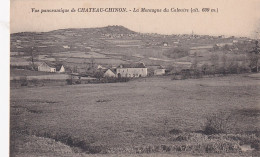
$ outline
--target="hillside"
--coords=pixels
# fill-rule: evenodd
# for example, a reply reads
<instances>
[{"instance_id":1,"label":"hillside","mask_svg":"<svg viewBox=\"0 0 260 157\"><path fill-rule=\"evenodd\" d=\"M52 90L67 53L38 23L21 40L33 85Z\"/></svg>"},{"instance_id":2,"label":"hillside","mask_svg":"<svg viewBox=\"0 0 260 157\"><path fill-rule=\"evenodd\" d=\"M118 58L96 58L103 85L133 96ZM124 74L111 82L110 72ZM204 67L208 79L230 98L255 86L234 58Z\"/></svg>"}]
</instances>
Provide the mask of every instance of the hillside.
<instances>
[{"instance_id":1,"label":"hillside","mask_svg":"<svg viewBox=\"0 0 260 157\"><path fill-rule=\"evenodd\" d=\"M35 61L60 61L70 67L74 67L83 68L85 63L90 63L94 58L95 64L100 64L108 66L116 66L122 63L133 62L143 62L147 65L159 65L170 66L179 63L184 64L192 62L195 51L199 57L199 60L203 63L209 61L210 56L213 53L228 53L228 55L244 55L246 50L251 47L251 40L247 38L226 37L220 36L198 35L191 34L189 35L172 35L146 34L138 33L130 30L122 26L106 26L108 27L94 28L79 28L63 29L46 32L24 32L11 34L11 65L29 65L32 51ZM176 55L170 53L175 53L174 49L181 48L187 50L184 54ZM219 45L217 50L212 51L215 45ZM226 50L221 49L228 44Z\"/></svg>"}]
</instances>

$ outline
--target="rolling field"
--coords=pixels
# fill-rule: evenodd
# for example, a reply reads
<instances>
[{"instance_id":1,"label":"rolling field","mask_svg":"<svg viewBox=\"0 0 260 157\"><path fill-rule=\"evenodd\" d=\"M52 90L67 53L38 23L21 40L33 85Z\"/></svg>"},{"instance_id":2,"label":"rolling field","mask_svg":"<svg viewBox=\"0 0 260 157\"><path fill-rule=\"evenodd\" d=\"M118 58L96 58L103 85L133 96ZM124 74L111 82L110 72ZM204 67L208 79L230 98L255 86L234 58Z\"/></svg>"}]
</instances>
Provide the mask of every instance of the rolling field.
<instances>
[{"instance_id":1,"label":"rolling field","mask_svg":"<svg viewBox=\"0 0 260 157\"><path fill-rule=\"evenodd\" d=\"M27 153L21 151L24 149L29 149L29 145L37 138L47 138L49 139L42 143L53 144L48 140L53 139L58 140L57 136L61 137L65 136L70 138L71 141L79 140L83 141L93 148L102 149L93 153L105 152L110 154L117 153L135 153L148 146L155 150L156 146L171 145L169 148L174 149L173 146L186 144L193 145L201 144L204 148L204 143L228 141L226 139L235 138L239 134L239 138L243 138L247 135L256 139L256 145L259 146L260 114L260 82L257 78L244 75L235 75L225 77L205 78L193 80L173 80L169 77L159 77L138 79L125 83L97 84L91 84L55 87L45 87L29 88L11 89L11 99L10 103L11 121L11 152L22 156ZM228 128L228 134L208 136L201 133L205 126L208 117L220 113L224 113L232 116ZM55 146L47 149L56 152L61 146L57 143ZM195 149L187 153L206 153L203 151L197 151ZM30 140L24 140L22 134L28 136ZM62 146L71 153L76 153L69 148ZM233 143L243 145L235 140L230 140ZM234 147L234 152L225 151L231 153L237 153ZM67 143L72 145L73 141L69 143L67 138ZM173 133L175 130L181 134ZM179 139L180 134L183 139ZM186 135L190 137L185 139ZM225 140L217 141L224 138ZM254 148L259 151L258 147ZM74 147L77 147L74 142Z\"/></svg>"}]
</instances>

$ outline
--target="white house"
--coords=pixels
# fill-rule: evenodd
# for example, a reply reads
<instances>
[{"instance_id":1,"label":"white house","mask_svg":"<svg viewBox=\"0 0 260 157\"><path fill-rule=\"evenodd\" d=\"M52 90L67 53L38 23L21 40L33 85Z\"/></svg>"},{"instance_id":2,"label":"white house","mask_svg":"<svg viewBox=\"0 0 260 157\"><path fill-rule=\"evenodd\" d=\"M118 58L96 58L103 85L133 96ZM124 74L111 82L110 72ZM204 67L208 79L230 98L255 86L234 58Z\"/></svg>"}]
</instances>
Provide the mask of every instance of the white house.
<instances>
[{"instance_id":1,"label":"white house","mask_svg":"<svg viewBox=\"0 0 260 157\"><path fill-rule=\"evenodd\" d=\"M41 62L43 63L40 63L38 67L38 71L49 72L53 72L64 73L65 71L65 67L61 64L53 64L45 62Z\"/></svg>"},{"instance_id":2,"label":"white house","mask_svg":"<svg viewBox=\"0 0 260 157\"><path fill-rule=\"evenodd\" d=\"M49 72L56 72L56 68L54 66L50 65L49 66L46 62L42 62L38 67L38 71Z\"/></svg>"},{"instance_id":3,"label":"white house","mask_svg":"<svg viewBox=\"0 0 260 157\"><path fill-rule=\"evenodd\" d=\"M116 76L119 77L146 77L147 75L147 69L144 64L145 63L138 63L136 64L123 64L119 66L116 70Z\"/></svg>"}]
</instances>

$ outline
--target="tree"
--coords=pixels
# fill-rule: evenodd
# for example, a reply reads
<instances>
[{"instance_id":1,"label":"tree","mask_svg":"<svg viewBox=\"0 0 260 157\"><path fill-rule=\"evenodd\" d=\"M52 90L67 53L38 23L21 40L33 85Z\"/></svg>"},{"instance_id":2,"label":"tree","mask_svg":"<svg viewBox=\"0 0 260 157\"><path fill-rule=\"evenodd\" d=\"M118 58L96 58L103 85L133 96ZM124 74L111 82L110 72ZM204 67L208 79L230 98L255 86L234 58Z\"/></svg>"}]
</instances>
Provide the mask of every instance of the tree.
<instances>
[{"instance_id":1,"label":"tree","mask_svg":"<svg viewBox=\"0 0 260 157\"><path fill-rule=\"evenodd\" d=\"M218 69L218 73L225 75L227 71L227 57L224 52L223 54L220 61L221 64Z\"/></svg>"},{"instance_id":2,"label":"tree","mask_svg":"<svg viewBox=\"0 0 260 157\"><path fill-rule=\"evenodd\" d=\"M255 42L255 46L254 46L252 51L250 51L249 58L250 62L250 66L251 70L256 71L254 72L259 72L258 63L259 65L259 58L260 48L258 44L258 43L257 39Z\"/></svg>"},{"instance_id":3,"label":"tree","mask_svg":"<svg viewBox=\"0 0 260 157\"><path fill-rule=\"evenodd\" d=\"M36 68L34 62L34 53L33 55L34 51L34 47L31 47L30 50L31 62L32 70L36 70Z\"/></svg>"},{"instance_id":4,"label":"tree","mask_svg":"<svg viewBox=\"0 0 260 157\"><path fill-rule=\"evenodd\" d=\"M213 47L213 51L215 51L219 50L219 47L216 43Z\"/></svg>"},{"instance_id":5,"label":"tree","mask_svg":"<svg viewBox=\"0 0 260 157\"><path fill-rule=\"evenodd\" d=\"M191 69L192 69L196 70L198 65L197 53L195 51L194 56L194 58L192 62Z\"/></svg>"},{"instance_id":6,"label":"tree","mask_svg":"<svg viewBox=\"0 0 260 157\"><path fill-rule=\"evenodd\" d=\"M101 71L97 71L94 73L94 77L98 78L99 80L103 77L104 73Z\"/></svg>"},{"instance_id":7,"label":"tree","mask_svg":"<svg viewBox=\"0 0 260 157\"><path fill-rule=\"evenodd\" d=\"M212 70L213 73L215 73L217 68L218 68L219 64L218 65L219 61L219 56L216 54L212 54L210 57L210 59L212 66L213 69Z\"/></svg>"},{"instance_id":8,"label":"tree","mask_svg":"<svg viewBox=\"0 0 260 157\"><path fill-rule=\"evenodd\" d=\"M78 67L76 66L74 66L72 70L72 73L77 73L78 71Z\"/></svg>"},{"instance_id":9,"label":"tree","mask_svg":"<svg viewBox=\"0 0 260 157\"><path fill-rule=\"evenodd\" d=\"M93 69L95 64L95 60L94 57L91 57L90 62L91 60L91 68Z\"/></svg>"},{"instance_id":10,"label":"tree","mask_svg":"<svg viewBox=\"0 0 260 157\"><path fill-rule=\"evenodd\" d=\"M207 75L210 74L210 66L206 63L207 64L203 64L201 67L201 70L203 74L203 75Z\"/></svg>"},{"instance_id":11,"label":"tree","mask_svg":"<svg viewBox=\"0 0 260 157\"><path fill-rule=\"evenodd\" d=\"M224 53L222 57L223 73L225 74L227 69L227 57Z\"/></svg>"},{"instance_id":12,"label":"tree","mask_svg":"<svg viewBox=\"0 0 260 157\"><path fill-rule=\"evenodd\" d=\"M83 64L85 71L86 74L88 70L88 64L85 58Z\"/></svg>"},{"instance_id":13,"label":"tree","mask_svg":"<svg viewBox=\"0 0 260 157\"><path fill-rule=\"evenodd\" d=\"M164 55L170 58L175 58L173 59L184 57L188 55L189 55L189 48L183 47L175 47L177 48L172 48L168 50L165 52L164 51Z\"/></svg>"}]
</instances>

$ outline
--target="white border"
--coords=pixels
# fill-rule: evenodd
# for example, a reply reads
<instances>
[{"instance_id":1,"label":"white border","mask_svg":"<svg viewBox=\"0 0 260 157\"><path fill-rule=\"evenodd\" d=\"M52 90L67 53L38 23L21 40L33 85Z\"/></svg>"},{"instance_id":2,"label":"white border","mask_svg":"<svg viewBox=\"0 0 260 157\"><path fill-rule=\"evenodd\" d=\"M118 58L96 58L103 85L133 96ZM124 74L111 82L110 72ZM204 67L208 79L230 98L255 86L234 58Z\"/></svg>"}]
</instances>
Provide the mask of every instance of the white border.
<instances>
[{"instance_id":1,"label":"white border","mask_svg":"<svg viewBox=\"0 0 260 157\"><path fill-rule=\"evenodd\" d=\"M10 63L9 62L10 58L9 60L10 34L10 1L8 0L1 0L0 11L0 46L0 70L1 74L0 81L0 92L1 90L0 97L1 102L0 107L0 127L1 125L0 134L0 156L4 157L9 156L9 99L10 95L9 80L9 67Z\"/></svg>"}]
</instances>

